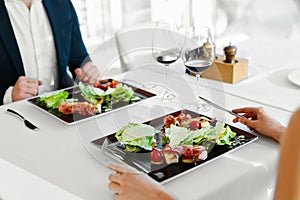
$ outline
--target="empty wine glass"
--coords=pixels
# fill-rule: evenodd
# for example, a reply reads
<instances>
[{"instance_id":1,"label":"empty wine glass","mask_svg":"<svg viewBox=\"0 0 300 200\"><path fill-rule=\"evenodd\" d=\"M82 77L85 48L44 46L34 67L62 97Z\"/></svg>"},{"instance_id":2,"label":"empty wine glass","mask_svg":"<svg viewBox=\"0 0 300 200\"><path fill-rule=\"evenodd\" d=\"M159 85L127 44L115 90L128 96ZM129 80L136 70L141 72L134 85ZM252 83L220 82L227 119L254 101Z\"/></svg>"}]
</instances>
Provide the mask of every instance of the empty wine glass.
<instances>
[{"instance_id":1,"label":"empty wine glass","mask_svg":"<svg viewBox=\"0 0 300 200\"><path fill-rule=\"evenodd\" d=\"M152 41L152 54L155 60L159 63L164 65L165 67L165 71L166 81L168 78L168 73L170 64L175 63L173 62L177 61L181 54L182 42L183 40L178 31L178 27L175 23L165 22L161 21L163 22L157 22L154 31ZM175 95L169 91L165 91L164 96L164 100L168 101L175 97Z\"/></svg>"},{"instance_id":2,"label":"empty wine glass","mask_svg":"<svg viewBox=\"0 0 300 200\"><path fill-rule=\"evenodd\" d=\"M199 82L201 73L208 69L213 63L215 57L214 52L213 42L210 30L208 27L200 27L196 28L192 27L186 31L186 35L182 50L182 59L185 66L188 71L196 75L197 93L199 94L200 90L200 86ZM197 105L197 109L202 111L208 109L208 105L202 102L198 98Z\"/></svg>"}]
</instances>

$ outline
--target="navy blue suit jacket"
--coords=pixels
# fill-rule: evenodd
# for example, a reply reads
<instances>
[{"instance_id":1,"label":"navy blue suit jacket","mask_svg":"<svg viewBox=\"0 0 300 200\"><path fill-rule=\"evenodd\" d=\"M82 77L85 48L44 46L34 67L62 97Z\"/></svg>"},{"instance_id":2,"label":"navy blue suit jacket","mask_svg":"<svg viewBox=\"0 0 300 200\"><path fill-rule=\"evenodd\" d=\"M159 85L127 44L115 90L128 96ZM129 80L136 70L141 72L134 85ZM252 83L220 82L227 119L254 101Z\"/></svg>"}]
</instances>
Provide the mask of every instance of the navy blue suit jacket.
<instances>
[{"instance_id":1,"label":"navy blue suit jacket","mask_svg":"<svg viewBox=\"0 0 300 200\"><path fill-rule=\"evenodd\" d=\"M44 0L42 1L49 19L53 34L55 43L57 61L59 78L59 88L63 88L68 86L68 76L66 70L68 66L74 77L74 70L89 60L87 51L82 40L77 16L73 6L70 0ZM19 76L24 76L25 74L21 57L17 42L13 30L4 2L4 0L0 0L0 105L2 105L5 92L9 86L14 86Z\"/></svg>"}]
</instances>

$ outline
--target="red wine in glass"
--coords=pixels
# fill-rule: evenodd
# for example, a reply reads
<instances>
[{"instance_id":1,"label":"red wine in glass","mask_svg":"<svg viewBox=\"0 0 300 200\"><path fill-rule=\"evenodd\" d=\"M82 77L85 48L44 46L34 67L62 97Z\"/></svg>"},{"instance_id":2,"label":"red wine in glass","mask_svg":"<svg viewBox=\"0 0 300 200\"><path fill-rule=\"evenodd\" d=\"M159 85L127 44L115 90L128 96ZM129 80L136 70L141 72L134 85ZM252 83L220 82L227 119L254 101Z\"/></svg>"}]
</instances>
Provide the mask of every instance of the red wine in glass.
<instances>
[{"instance_id":1,"label":"red wine in glass","mask_svg":"<svg viewBox=\"0 0 300 200\"><path fill-rule=\"evenodd\" d=\"M213 41L210 33L210 29L206 27L190 27L186 33L185 41L183 47L182 59L187 71L196 75L196 84L198 93L200 93L200 75L209 68L210 68L213 63L214 59ZM207 106L197 99L197 102L196 106L197 110L202 111L207 110Z\"/></svg>"},{"instance_id":2,"label":"red wine in glass","mask_svg":"<svg viewBox=\"0 0 300 200\"><path fill-rule=\"evenodd\" d=\"M180 34L178 31L178 27L175 23L171 22L166 22L162 21L156 23L153 33L152 44L152 54L154 59L159 63L165 66L165 79L168 83L168 76L169 66L176 61L177 61L181 54L181 50L183 41L185 39L184 35ZM168 102L172 102L175 98L176 97L175 93L168 90L166 90L163 95L163 97L164 101Z\"/></svg>"},{"instance_id":3,"label":"red wine in glass","mask_svg":"<svg viewBox=\"0 0 300 200\"><path fill-rule=\"evenodd\" d=\"M211 62L210 61L202 60L189 60L184 63L186 67L187 70L191 72L196 74L200 74L205 71L211 66Z\"/></svg>"},{"instance_id":4,"label":"red wine in glass","mask_svg":"<svg viewBox=\"0 0 300 200\"><path fill-rule=\"evenodd\" d=\"M178 53L168 52L164 52L160 53L160 54L156 56L156 61L162 64L167 65L168 65L174 62L178 59L179 55Z\"/></svg>"}]
</instances>

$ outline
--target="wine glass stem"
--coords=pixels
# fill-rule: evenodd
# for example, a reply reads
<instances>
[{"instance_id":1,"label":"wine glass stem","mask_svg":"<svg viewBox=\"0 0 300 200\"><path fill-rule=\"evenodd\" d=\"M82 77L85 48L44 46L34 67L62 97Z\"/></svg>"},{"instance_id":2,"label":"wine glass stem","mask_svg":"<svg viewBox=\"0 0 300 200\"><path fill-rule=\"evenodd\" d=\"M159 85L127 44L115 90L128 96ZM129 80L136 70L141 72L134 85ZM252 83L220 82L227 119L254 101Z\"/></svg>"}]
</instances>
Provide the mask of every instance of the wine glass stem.
<instances>
[{"instance_id":1,"label":"wine glass stem","mask_svg":"<svg viewBox=\"0 0 300 200\"><path fill-rule=\"evenodd\" d=\"M167 65L169 64L165 65L165 75L167 81L168 77L169 65Z\"/></svg>"},{"instance_id":2,"label":"wine glass stem","mask_svg":"<svg viewBox=\"0 0 300 200\"><path fill-rule=\"evenodd\" d=\"M200 73L196 73L196 87L197 95L199 95L200 91Z\"/></svg>"}]
</instances>

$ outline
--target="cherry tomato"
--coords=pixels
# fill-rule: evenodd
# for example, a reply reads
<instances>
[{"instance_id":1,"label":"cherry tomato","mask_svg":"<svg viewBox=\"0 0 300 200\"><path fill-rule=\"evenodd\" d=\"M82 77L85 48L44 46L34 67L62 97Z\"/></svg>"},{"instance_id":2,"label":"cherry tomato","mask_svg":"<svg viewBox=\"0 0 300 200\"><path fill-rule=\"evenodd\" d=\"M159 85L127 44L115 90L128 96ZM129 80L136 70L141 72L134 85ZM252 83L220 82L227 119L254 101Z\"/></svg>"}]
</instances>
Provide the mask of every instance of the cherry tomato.
<instances>
[{"instance_id":1,"label":"cherry tomato","mask_svg":"<svg viewBox=\"0 0 300 200\"><path fill-rule=\"evenodd\" d=\"M163 161L163 154L160 152L162 151L160 151L155 148L154 148L152 152L151 153L150 158L151 156L151 162L154 164L161 164Z\"/></svg>"},{"instance_id":2,"label":"cherry tomato","mask_svg":"<svg viewBox=\"0 0 300 200\"><path fill-rule=\"evenodd\" d=\"M100 83L96 85L96 87L101 89L105 91L108 89L108 86L103 84L103 85L99 82Z\"/></svg>"},{"instance_id":3,"label":"cherry tomato","mask_svg":"<svg viewBox=\"0 0 300 200\"><path fill-rule=\"evenodd\" d=\"M191 122L190 121L189 127L190 125L190 130L195 130L201 128L201 125L199 121L195 120Z\"/></svg>"}]
</instances>

